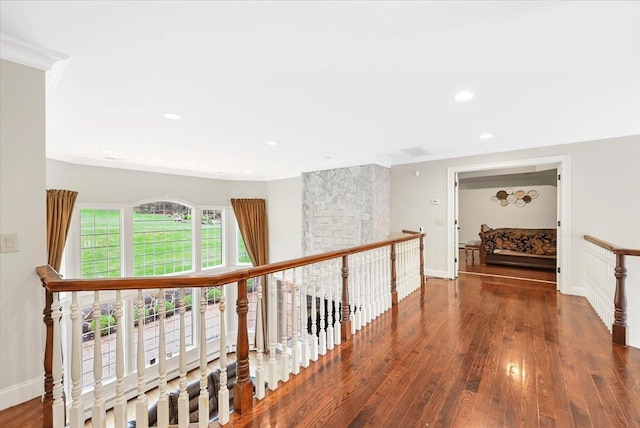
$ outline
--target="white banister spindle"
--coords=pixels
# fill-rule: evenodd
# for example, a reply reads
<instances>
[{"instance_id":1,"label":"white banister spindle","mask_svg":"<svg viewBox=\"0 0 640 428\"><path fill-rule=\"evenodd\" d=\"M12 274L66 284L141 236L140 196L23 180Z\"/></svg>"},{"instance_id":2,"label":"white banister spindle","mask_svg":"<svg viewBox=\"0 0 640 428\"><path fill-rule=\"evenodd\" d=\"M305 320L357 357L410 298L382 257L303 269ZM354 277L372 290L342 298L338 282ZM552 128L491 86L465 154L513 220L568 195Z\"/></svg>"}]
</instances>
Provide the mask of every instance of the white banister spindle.
<instances>
[{"instance_id":1,"label":"white banister spindle","mask_svg":"<svg viewBox=\"0 0 640 428\"><path fill-rule=\"evenodd\" d=\"M335 283L334 290L335 302L334 329L334 345L341 345L341 320L342 308L341 304L342 300L342 278L341 273L342 263L341 259L335 259L335 269L334 273Z\"/></svg>"},{"instance_id":2,"label":"white banister spindle","mask_svg":"<svg viewBox=\"0 0 640 428\"><path fill-rule=\"evenodd\" d=\"M262 295L263 290L262 283L262 278L256 278L257 284L257 293L256 326L256 337L257 347L256 358L257 362L256 373L256 398L260 400L265 397L265 371L263 362L264 342L263 326Z\"/></svg>"},{"instance_id":3,"label":"white banister spindle","mask_svg":"<svg viewBox=\"0 0 640 428\"><path fill-rule=\"evenodd\" d=\"M314 361L318 361L318 340L317 333L318 327L317 306L316 302L317 294L317 265L311 265L307 267L311 270L311 275L310 282L308 276L307 277L308 284L303 288L306 290L310 290L310 292L304 294L310 294L311 302L311 330L310 335L307 329L307 317L303 317L303 324L305 332L305 337L308 337L308 341L310 342L310 359ZM307 297L306 295L302 297L303 306L307 307Z\"/></svg>"},{"instance_id":4,"label":"white banister spindle","mask_svg":"<svg viewBox=\"0 0 640 428\"><path fill-rule=\"evenodd\" d=\"M365 273L366 293L366 303L365 324L369 324L373 319L374 306L373 285L373 266L372 251L366 253L366 269Z\"/></svg>"},{"instance_id":5,"label":"white banister spindle","mask_svg":"<svg viewBox=\"0 0 640 428\"><path fill-rule=\"evenodd\" d=\"M591 242L587 242L587 259L586 268L587 290L587 299L610 332L614 321L615 296L616 284L615 270L616 264L616 254Z\"/></svg>"},{"instance_id":6,"label":"white banister spindle","mask_svg":"<svg viewBox=\"0 0 640 428\"><path fill-rule=\"evenodd\" d=\"M99 297L99 291L94 292L93 312L92 312L94 324L94 362L93 366L94 378L94 405L92 409L92 426L99 428L106 428L106 409L103 394L103 387L102 378L103 374L102 365L101 327L101 309Z\"/></svg>"},{"instance_id":7,"label":"white banister spindle","mask_svg":"<svg viewBox=\"0 0 640 428\"><path fill-rule=\"evenodd\" d=\"M53 427L64 427L66 422L63 395L62 372L62 351L60 325L60 320L62 315L61 306L59 300L59 293L54 292L51 307L51 315L53 323L53 346L52 359L53 397L52 413L53 417Z\"/></svg>"},{"instance_id":8,"label":"white banister spindle","mask_svg":"<svg viewBox=\"0 0 640 428\"><path fill-rule=\"evenodd\" d=\"M199 416L199 428L204 428L208 427L209 413L209 399L207 373L207 351L206 328L206 296L204 292L207 289L200 289L201 291L199 301L199 337L200 359L199 363L200 367L200 388L198 414ZM192 312L194 309L195 303L192 296Z\"/></svg>"},{"instance_id":9,"label":"white banister spindle","mask_svg":"<svg viewBox=\"0 0 640 428\"><path fill-rule=\"evenodd\" d=\"M359 319L356 312L357 308L358 293L359 275L359 254L355 254L349 258L353 261L353 266L351 270L349 281L349 299L351 319L351 334L354 335L359 328Z\"/></svg>"},{"instance_id":10,"label":"white banister spindle","mask_svg":"<svg viewBox=\"0 0 640 428\"><path fill-rule=\"evenodd\" d=\"M292 325L293 329L292 350L292 368L291 370L293 374L297 374L300 372L301 360L300 331L301 322L300 320L298 308L300 301L300 290L301 288L296 275L297 269L293 268L293 288L294 286L292 302Z\"/></svg>"},{"instance_id":11,"label":"white banister spindle","mask_svg":"<svg viewBox=\"0 0 640 428\"><path fill-rule=\"evenodd\" d=\"M82 321L78 303L77 292L72 292L72 301L70 307L70 316L72 323L72 331L71 370L71 383L72 381L71 395L70 424L71 428L84 428L84 405L81 399L82 385L81 379L82 367Z\"/></svg>"},{"instance_id":12,"label":"white banister spindle","mask_svg":"<svg viewBox=\"0 0 640 428\"><path fill-rule=\"evenodd\" d=\"M277 329L277 304L276 281L272 273L268 277L269 288L268 311L268 328L269 348L268 381L269 389L273 390L277 389L279 379L278 366L276 355Z\"/></svg>"},{"instance_id":13,"label":"white banister spindle","mask_svg":"<svg viewBox=\"0 0 640 428\"><path fill-rule=\"evenodd\" d=\"M126 402L124 394L125 390L124 379L124 327L122 322L123 308L121 290L116 290L116 302L114 312L116 323L116 403L114 409L114 420L116 428L125 428L127 424L127 419Z\"/></svg>"},{"instance_id":14,"label":"white banister spindle","mask_svg":"<svg viewBox=\"0 0 640 428\"><path fill-rule=\"evenodd\" d=\"M220 366L220 388L218 392L218 403L219 423L222 425L228 424L230 418L229 411L229 392L227 386L227 355L226 332L226 324L225 320L226 314L225 292L223 287L221 290L219 305L220 317L220 356L219 360Z\"/></svg>"},{"instance_id":15,"label":"white banister spindle","mask_svg":"<svg viewBox=\"0 0 640 428\"><path fill-rule=\"evenodd\" d=\"M308 270L313 266L303 266L302 269L303 282L300 288L300 297L299 295L300 309L299 323L300 329L300 346L301 350L300 355L300 363L302 367L308 367L313 356L313 347L317 348L317 342L314 346L314 343L309 336L308 331L308 319L307 300L310 292L309 287L309 277Z\"/></svg>"},{"instance_id":16,"label":"white banister spindle","mask_svg":"<svg viewBox=\"0 0 640 428\"><path fill-rule=\"evenodd\" d=\"M286 319L288 318L286 312L286 303L283 302L283 320L284 320L281 333L281 345L282 349L281 360L281 379L284 383L289 380L289 374L291 370L288 347L288 331ZM287 285L286 278L286 269L282 274L281 293L284 300L288 290L291 302L291 306L293 309L295 298L293 295L292 284L287 291L286 289Z\"/></svg>"},{"instance_id":17,"label":"white banister spindle","mask_svg":"<svg viewBox=\"0 0 640 428\"><path fill-rule=\"evenodd\" d=\"M334 321L333 308L333 285L335 273L334 270L334 260L328 260L329 267L328 265L327 290L327 304L326 309L327 315L327 326L325 335L326 337L326 345L328 350L332 350L334 347L334 329L333 325Z\"/></svg>"},{"instance_id":18,"label":"white banister spindle","mask_svg":"<svg viewBox=\"0 0 640 428\"><path fill-rule=\"evenodd\" d=\"M376 308L375 313L376 318L382 314L384 309L383 310L384 292L383 283L384 283L382 274L383 252L383 248L378 248L375 253L374 278L375 307Z\"/></svg>"},{"instance_id":19,"label":"white banister spindle","mask_svg":"<svg viewBox=\"0 0 640 428\"><path fill-rule=\"evenodd\" d=\"M326 283L328 279L327 265L327 261L321 263L321 280L319 286L319 306L320 304L319 313L319 324L318 347L318 354L325 355L327 351L327 346L326 323L325 313L326 307L325 300Z\"/></svg>"},{"instance_id":20,"label":"white banister spindle","mask_svg":"<svg viewBox=\"0 0 640 428\"><path fill-rule=\"evenodd\" d=\"M165 427L169 425L169 415L167 377L166 358L166 327L165 329L166 318L165 289L158 289L159 298L157 303L158 307L158 325L159 329L158 338L158 361L159 383L159 394L157 410L157 416L158 426Z\"/></svg>"},{"instance_id":21,"label":"white banister spindle","mask_svg":"<svg viewBox=\"0 0 640 428\"><path fill-rule=\"evenodd\" d=\"M180 390L178 401L178 422L179 428L187 428L189 423L189 399L187 391L186 349L186 328L185 321L184 288L181 288L178 304L179 309L180 321L179 366Z\"/></svg>"},{"instance_id":22,"label":"white banister spindle","mask_svg":"<svg viewBox=\"0 0 640 428\"><path fill-rule=\"evenodd\" d=\"M149 427L147 409L148 401L145 392L145 369L146 365L144 343L144 298L141 290L138 290L137 308L138 312L137 349L137 371L138 379L137 386L138 394L136 404L136 427L145 428Z\"/></svg>"}]
</instances>

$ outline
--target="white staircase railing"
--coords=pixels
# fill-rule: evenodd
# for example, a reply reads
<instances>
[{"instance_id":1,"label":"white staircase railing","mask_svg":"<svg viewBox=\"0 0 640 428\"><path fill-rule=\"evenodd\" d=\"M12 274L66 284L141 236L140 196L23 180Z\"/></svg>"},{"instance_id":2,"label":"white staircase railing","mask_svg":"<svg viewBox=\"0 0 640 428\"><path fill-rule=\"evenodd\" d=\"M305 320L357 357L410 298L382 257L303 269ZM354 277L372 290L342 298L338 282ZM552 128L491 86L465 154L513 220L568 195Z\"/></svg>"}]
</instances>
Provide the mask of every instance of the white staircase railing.
<instances>
[{"instance_id":1,"label":"white staircase railing","mask_svg":"<svg viewBox=\"0 0 640 428\"><path fill-rule=\"evenodd\" d=\"M56 428L67 426L80 428L89 417L95 427L106 427L108 418L117 427L126 427L129 420L135 420L137 427L177 425L181 428L189 427L191 410L196 404L199 427L205 427L214 416L222 426L230 421L230 395L236 412L245 413L251 409L254 395L260 400L312 364L322 364L322 357L360 331L400 300L425 285L422 263L424 234L410 234L382 242L209 277L173 277L76 280L62 279L48 266L37 269L51 299L45 314L50 313L50 345L46 347L51 356L51 417L44 424ZM235 384L232 391L228 389L227 351L236 346ZM68 358L70 369L68 403L64 403L62 362ZM250 365L249 354L252 332L255 340L255 363ZM219 334L207 334L212 319L219 320ZM212 373L207 364L219 356L219 369ZM135 414L127 415L127 402L135 399ZM60 298L70 300L69 311L61 311ZM218 409L210 408L210 394L216 393ZM231 317L226 308L235 302L237 312ZM179 387L170 392L169 382L176 377ZM237 339L229 341L229 330L237 330ZM67 325L68 329L62 344L61 326ZM89 320L89 332L83 332L83 323ZM156 412L149 412L150 403L158 407ZM149 390L157 387L157 392L149 396ZM255 318L248 318L248 313L255 313ZM89 346L93 349L91 362Z\"/></svg>"}]
</instances>

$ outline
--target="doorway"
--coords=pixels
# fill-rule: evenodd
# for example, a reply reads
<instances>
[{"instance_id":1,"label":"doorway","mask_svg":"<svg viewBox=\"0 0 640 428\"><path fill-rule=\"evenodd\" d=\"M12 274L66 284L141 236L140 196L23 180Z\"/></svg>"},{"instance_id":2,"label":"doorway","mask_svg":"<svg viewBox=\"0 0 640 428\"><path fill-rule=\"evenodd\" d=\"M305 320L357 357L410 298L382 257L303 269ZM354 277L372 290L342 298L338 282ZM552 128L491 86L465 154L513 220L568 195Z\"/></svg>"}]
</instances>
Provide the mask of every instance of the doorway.
<instances>
[{"instance_id":1,"label":"doorway","mask_svg":"<svg viewBox=\"0 0 640 428\"><path fill-rule=\"evenodd\" d=\"M554 157L537 158L458 166L448 168L447 187L447 270L448 278L457 278L459 269L460 256L459 252L458 221L459 216L458 191L459 175L463 173L525 167L556 168L558 173L557 192L557 240L558 244L556 278L557 289L564 293L571 294L570 258L571 250L570 232L571 228L570 203L570 156L552 156Z\"/></svg>"}]
</instances>

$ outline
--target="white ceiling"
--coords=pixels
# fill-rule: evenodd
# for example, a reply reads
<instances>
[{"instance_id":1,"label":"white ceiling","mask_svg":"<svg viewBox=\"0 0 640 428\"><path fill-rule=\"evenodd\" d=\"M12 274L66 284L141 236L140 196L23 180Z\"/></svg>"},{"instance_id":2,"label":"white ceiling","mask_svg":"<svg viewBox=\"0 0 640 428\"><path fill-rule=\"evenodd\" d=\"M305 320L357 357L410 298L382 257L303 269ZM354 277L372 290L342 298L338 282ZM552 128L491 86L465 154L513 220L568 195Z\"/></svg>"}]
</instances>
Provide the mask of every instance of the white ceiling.
<instances>
[{"instance_id":1,"label":"white ceiling","mask_svg":"<svg viewBox=\"0 0 640 428\"><path fill-rule=\"evenodd\" d=\"M68 65L47 101L47 157L76 163L176 173L226 179L266 180L296 176L302 172L371 163L389 165L636 134L640 134L640 2L325 2L0 1L0 32L71 56ZM462 89L474 91L475 98L462 104L452 99ZM168 112L181 114L184 119L172 122L161 115ZM480 133L494 133L493 139L479 140ZM277 141L277 146L267 146L266 141Z\"/></svg>"}]
</instances>

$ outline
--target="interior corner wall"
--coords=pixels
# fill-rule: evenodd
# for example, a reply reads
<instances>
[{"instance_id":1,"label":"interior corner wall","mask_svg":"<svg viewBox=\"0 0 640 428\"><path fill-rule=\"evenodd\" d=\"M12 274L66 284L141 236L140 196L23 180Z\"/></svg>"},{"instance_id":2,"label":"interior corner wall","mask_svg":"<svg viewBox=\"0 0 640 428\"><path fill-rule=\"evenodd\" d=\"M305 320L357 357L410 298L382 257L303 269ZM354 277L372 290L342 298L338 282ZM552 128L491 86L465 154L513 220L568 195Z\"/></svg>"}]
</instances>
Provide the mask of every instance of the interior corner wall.
<instances>
[{"instance_id":1,"label":"interior corner wall","mask_svg":"<svg viewBox=\"0 0 640 428\"><path fill-rule=\"evenodd\" d=\"M276 180L267 183L267 201L269 236L269 258L272 263L300 257L302 256L302 235L301 231L302 219L302 177L291 178L291 179Z\"/></svg>"},{"instance_id":2,"label":"interior corner wall","mask_svg":"<svg viewBox=\"0 0 640 428\"><path fill-rule=\"evenodd\" d=\"M521 188L526 191L534 189L538 192L537 198L521 207L511 204L503 206L498 202L492 202L490 198L500 190L505 190L501 188L459 189L459 242L461 243L479 239L480 226L486 223L489 227L496 228L508 227L519 228L556 228L557 208L557 187L550 185L535 185Z\"/></svg>"},{"instance_id":3,"label":"interior corner wall","mask_svg":"<svg viewBox=\"0 0 640 428\"><path fill-rule=\"evenodd\" d=\"M0 59L0 234L17 234L19 252L0 253L0 410L4 409L41 395L43 387L43 322L44 292L34 268L47 264L46 235L45 146L45 75L43 71Z\"/></svg>"},{"instance_id":4,"label":"interior corner wall","mask_svg":"<svg viewBox=\"0 0 640 428\"><path fill-rule=\"evenodd\" d=\"M589 234L626 248L640 248L640 228L638 220L640 201L636 187L640 180L640 134L624 137L467 157L394 166L391 170L391 230L424 225L427 236L425 246L426 274L446 277L447 263L446 209L447 205L447 169L450 167L564 155L569 155L571 169L571 239L567 244L571 246L572 268L571 288L585 288L586 281L584 269L586 245L583 236ZM640 347L640 257L627 257L627 289L629 340L631 346ZM440 199L440 204L431 206L431 199ZM420 176L415 175L415 169L420 169Z\"/></svg>"},{"instance_id":5,"label":"interior corner wall","mask_svg":"<svg viewBox=\"0 0 640 428\"><path fill-rule=\"evenodd\" d=\"M389 233L389 207L390 169L375 165L358 166L313 172L303 174L302 209L302 239L303 255L309 255L356 246L385 239Z\"/></svg>"}]
</instances>

